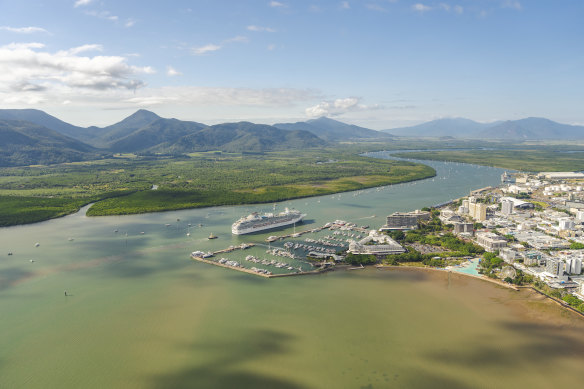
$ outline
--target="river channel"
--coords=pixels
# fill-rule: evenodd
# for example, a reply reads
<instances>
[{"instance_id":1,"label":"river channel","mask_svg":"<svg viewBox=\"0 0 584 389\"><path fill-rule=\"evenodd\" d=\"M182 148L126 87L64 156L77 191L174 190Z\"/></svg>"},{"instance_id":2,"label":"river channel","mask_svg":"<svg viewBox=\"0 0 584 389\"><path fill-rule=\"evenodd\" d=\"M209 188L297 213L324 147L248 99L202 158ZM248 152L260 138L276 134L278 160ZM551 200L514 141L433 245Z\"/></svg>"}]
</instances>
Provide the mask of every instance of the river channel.
<instances>
[{"instance_id":1,"label":"river channel","mask_svg":"<svg viewBox=\"0 0 584 389\"><path fill-rule=\"evenodd\" d=\"M529 291L518 292L462 275L426 270L374 270L335 271L319 275L266 279L190 260L189 253L195 250L210 251L245 242L261 244L270 233L232 237L230 227L233 221L254 211L272 211L273 204L210 208L140 215L88 218L84 212L37 224L0 229L0 388L387 388L548 387L552 385L580 386L584 352L584 320ZM300 228L314 228L337 218L377 228L385 223L385 216L396 211L410 211L467 195L470 190L498 184L502 170L465 164L428 161L438 171L435 178L403 184L278 203L276 209L295 208L308 215ZM370 155L386 159L390 154L381 151ZM251 253L265 253L265 246L256 246ZM212 232L218 239L206 239Z\"/></svg>"}]
</instances>

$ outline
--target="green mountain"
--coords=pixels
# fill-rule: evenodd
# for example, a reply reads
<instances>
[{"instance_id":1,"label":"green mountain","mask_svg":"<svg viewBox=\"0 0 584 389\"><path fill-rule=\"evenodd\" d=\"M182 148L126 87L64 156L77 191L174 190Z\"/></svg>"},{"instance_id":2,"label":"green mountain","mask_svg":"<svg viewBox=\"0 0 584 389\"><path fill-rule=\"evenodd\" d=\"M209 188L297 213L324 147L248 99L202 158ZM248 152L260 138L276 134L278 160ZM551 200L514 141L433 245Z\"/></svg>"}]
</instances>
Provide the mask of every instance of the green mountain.
<instances>
[{"instance_id":1,"label":"green mountain","mask_svg":"<svg viewBox=\"0 0 584 389\"><path fill-rule=\"evenodd\" d=\"M482 138L497 139L529 139L538 140L542 139L557 140L584 139L584 126L577 126L558 123L544 118L537 118L531 117L525 119L501 122L489 128L478 133L478 137Z\"/></svg>"},{"instance_id":2,"label":"green mountain","mask_svg":"<svg viewBox=\"0 0 584 389\"><path fill-rule=\"evenodd\" d=\"M100 157L100 153L92 147L80 141L66 136L47 128L30 122L7 120L0 120L0 166L17 166L39 164L50 164L88 160Z\"/></svg>"},{"instance_id":3,"label":"green mountain","mask_svg":"<svg viewBox=\"0 0 584 389\"><path fill-rule=\"evenodd\" d=\"M96 135L92 129L75 126L65 122L40 110L34 109L0 109L0 120L9 120L24 121L36 124L47 128L72 138L86 142L94 138Z\"/></svg>"},{"instance_id":4,"label":"green mountain","mask_svg":"<svg viewBox=\"0 0 584 389\"><path fill-rule=\"evenodd\" d=\"M175 119L164 119L160 118L153 122L132 132L128 135L110 144L109 149L115 152L137 152L165 144L172 144L176 142L181 138L207 127L206 125L200 123L187 121L182 121Z\"/></svg>"},{"instance_id":5,"label":"green mountain","mask_svg":"<svg viewBox=\"0 0 584 389\"><path fill-rule=\"evenodd\" d=\"M133 114L119 122L103 128L98 129L100 134L93 144L103 147L107 147L119 141L144 127L149 125L162 118L154 113L143 109L140 109Z\"/></svg>"},{"instance_id":6,"label":"green mountain","mask_svg":"<svg viewBox=\"0 0 584 389\"><path fill-rule=\"evenodd\" d=\"M287 123L280 123L274 124L274 127L289 131L296 130L308 131L327 141L337 141L363 139L387 139L393 136L387 133L348 124L321 116L321 118L309 120L305 122Z\"/></svg>"},{"instance_id":7,"label":"green mountain","mask_svg":"<svg viewBox=\"0 0 584 389\"><path fill-rule=\"evenodd\" d=\"M149 150L155 152L186 153L194 151L220 150L230 152L261 152L275 150L315 147L325 145L324 141L312 133L305 131L286 131L273 126L243 122L227 123L210 126L181 138L176 142L163 145Z\"/></svg>"}]
</instances>

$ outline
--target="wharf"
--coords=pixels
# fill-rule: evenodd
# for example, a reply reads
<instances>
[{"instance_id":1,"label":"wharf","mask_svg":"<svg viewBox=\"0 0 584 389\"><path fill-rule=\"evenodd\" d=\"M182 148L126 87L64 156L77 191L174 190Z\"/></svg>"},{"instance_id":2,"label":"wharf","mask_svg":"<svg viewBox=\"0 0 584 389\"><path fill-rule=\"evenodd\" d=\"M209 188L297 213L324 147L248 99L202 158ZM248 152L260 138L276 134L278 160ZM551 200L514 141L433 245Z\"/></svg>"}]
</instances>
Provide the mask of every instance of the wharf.
<instances>
[{"instance_id":1,"label":"wharf","mask_svg":"<svg viewBox=\"0 0 584 389\"><path fill-rule=\"evenodd\" d=\"M271 274L267 274L261 273L242 267L236 267L224 264L214 261L191 255L191 259L208 264L217 266L250 274L266 278L277 278L294 276L305 275L311 275L320 274L334 269L333 267L329 267L315 270L300 272L293 273Z\"/></svg>"}]
</instances>

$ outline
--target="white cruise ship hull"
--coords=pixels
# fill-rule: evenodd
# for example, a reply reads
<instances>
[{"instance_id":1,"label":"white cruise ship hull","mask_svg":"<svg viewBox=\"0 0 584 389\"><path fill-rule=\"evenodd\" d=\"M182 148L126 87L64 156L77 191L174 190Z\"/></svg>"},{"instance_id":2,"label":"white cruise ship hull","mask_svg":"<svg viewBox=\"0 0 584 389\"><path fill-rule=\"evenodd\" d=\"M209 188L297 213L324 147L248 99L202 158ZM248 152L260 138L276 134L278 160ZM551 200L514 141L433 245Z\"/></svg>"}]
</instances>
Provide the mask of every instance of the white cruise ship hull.
<instances>
[{"instance_id":1,"label":"white cruise ship hull","mask_svg":"<svg viewBox=\"0 0 584 389\"><path fill-rule=\"evenodd\" d=\"M257 225L245 228L238 228L236 225L232 226L232 234L239 235L247 234L262 231L291 225L300 221L307 215L302 213L301 215L293 219L285 221L273 223L269 223L264 225Z\"/></svg>"}]
</instances>

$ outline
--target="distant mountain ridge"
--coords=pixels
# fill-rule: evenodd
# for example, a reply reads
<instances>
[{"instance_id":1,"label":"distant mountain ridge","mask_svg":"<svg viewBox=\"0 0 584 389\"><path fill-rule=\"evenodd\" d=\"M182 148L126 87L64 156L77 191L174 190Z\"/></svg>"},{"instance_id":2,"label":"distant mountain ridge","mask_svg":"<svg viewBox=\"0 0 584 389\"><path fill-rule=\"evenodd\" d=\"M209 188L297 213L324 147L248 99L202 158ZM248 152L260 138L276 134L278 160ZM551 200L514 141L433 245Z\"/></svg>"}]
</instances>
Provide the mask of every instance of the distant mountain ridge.
<instances>
[{"instance_id":1,"label":"distant mountain ridge","mask_svg":"<svg viewBox=\"0 0 584 389\"><path fill-rule=\"evenodd\" d=\"M518 120L500 121L489 123L481 123L462 118L448 118L435 120L410 127L396 128L388 130L397 135L406 136L431 137L439 137L450 136L460 138L487 139L532 140L561 140L584 139L584 126L577 126L558 123L548 119L532 117Z\"/></svg>"},{"instance_id":2,"label":"distant mountain ridge","mask_svg":"<svg viewBox=\"0 0 584 389\"><path fill-rule=\"evenodd\" d=\"M477 133L494 124L491 123L480 123L469 119L461 118L442 118L414 126L382 130L396 135L407 136L432 137L452 136L455 137L472 137Z\"/></svg>"},{"instance_id":3,"label":"distant mountain ridge","mask_svg":"<svg viewBox=\"0 0 584 389\"><path fill-rule=\"evenodd\" d=\"M382 132L344 123L325 117L309 120L305 122L287 123L277 123L272 126L289 131L298 130L308 131L327 141L338 141L360 139L375 139L382 138L387 139L393 136L385 132Z\"/></svg>"},{"instance_id":4,"label":"distant mountain ridge","mask_svg":"<svg viewBox=\"0 0 584 389\"><path fill-rule=\"evenodd\" d=\"M330 142L357 140L390 140L395 137L387 131L403 136L448 138L452 137L477 139L544 140L556 139L561 140L584 139L584 126L575 126L559 123L543 118L529 118L518 120L489 123L481 123L462 118L440 119L414 126L378 131L344 123L328 118L322 118L293 123L277 123L273 125L257 124L246 122L216 124L211 126L197 122L163 118L148 110L139 110L119 122L106 127L78 127L65 122L42 111L34 109L0 109L0 166L10 166L78 161L107 156L113 153L162 154L185 154L196 151L216 150L234 152L261 152L286 149L320 147Z\"/></svg>"}]
</instances>

